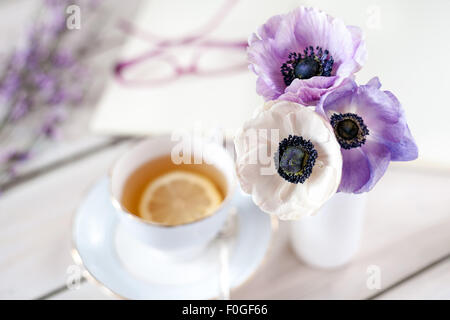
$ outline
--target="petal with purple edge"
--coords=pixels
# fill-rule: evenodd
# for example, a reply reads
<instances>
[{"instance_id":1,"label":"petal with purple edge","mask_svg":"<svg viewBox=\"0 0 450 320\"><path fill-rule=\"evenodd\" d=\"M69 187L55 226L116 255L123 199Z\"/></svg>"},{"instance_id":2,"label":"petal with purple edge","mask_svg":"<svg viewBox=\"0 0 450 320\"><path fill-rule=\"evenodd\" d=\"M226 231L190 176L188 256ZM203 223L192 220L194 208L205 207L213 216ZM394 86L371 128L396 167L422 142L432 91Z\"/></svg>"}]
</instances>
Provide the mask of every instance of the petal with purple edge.
<instances>
[{"instance_id":1,"label":"petal with purple edge","mask_svg":"<svg viewBox=\"0 0 450 320\"><path fill-rule=\"evenodd\" d=\"M371 167L370 167L368 159L364 153L360 148L348 149L350 150L341 149L343 158L343 162L342 175L341 182L338 191L340 192L353 193L363 188L370 179L371 175L370 173Z\"/></svg>"},{"instance_id":2,"label":"petal with purple edge","mask_svg":"<svg viewBox=\"0 0 450 320\"><path fill-rule=\"evenodd\" d=\"M264 97L267 101L276 99L279 95L278 89L276 85L272 82L268 81L267 83L262 77L258 77L256 84L256 91L259 95Z\"/></svg>"},{"instance_id":3,"label":"petal with purple edge","mask_svg":"<svg viewBox=\"0 0 450 320\"><path fill-rule=\"evenodd\" d=\"M285 93L278 98L281 100L285 100L299 103L305 105L316 105L316 101L318 101L328 90L334 83L338 79L334 75L329 77L314 77L310 79L306 80L302 80L296 79L292 82L290 86L286 88Z\"/></svg>"},{"instance_id":4,"label":"petal with purple edge","mask_svg":"<svg viewBox=\"0 0 450 320\"><path fill-rule=\"evenodd\" d=\"M366 125L370 128L375 128L380 124L386 125L395 124L398 122L401 115L401 111L398 105L394 104L389 96L384 92L372 86L359 86L357 93L354 97L354 103L357 107L356 113L363 118Z\"/></svg>"},{"instance_id":5,"label":"petal with purple edge","mask_svg":"<svg viewBox=\"0 0 450 320\"><path fill-rule=\"evenodd\" d=\"M267 22L258 28L258 35L259 35L261 39L271 39L275 38L275 36L278 30L283 17L280 15L275 15L268 19Z\"/></svg>"},{"instance_id":6,"label":"petal with purple edge","mask_svg":"<svg viewBox=\"0 0 450 320\"><path fill-rule=\"evenodd\" d=\"M260 76L258 77L257 90L258 94L271 94L269 95L263 95L267 101L275 98L282 94L285 88L284 80L280 71L280 67L284 61L282 60L272 48L270 41L254 40L254 41L247 51L248 55L248 59L251 65L251 69ZM259 86L266 86L263 88ZM271 91L267 91L268 88Z\"/></svg>"},{"instance_id":7,"label":"petal with purple edge","mask_svg":"<svg viewBox=\"0 0 450 320\"><path fill-rule=\"evenodd\" d=\"M358 95L358 109L357 113L362 116L370 131L370 139L375 140L386 145L390 151L392 161L407 161L416 159L418 155L418 149L407 124L405 115L399 101L391 92L378 90L375 86L363 86L364 94Z\"/></svg>"},{"instance_id":8,"label":"petal with purple edge","mask_svg":"<svg viewBox=\"0 0 450 320\"><path fill-rule=\"evenodd\" d=\"M380 89L382 85L378 77L374 77L368 81L366 85L366 86L375 87L376 89Z\"/></svg>"},{"instance_id":9,"label":"petal with purple edge","mask_svg":"<svg viewBox=\"0 0 450 320\"><path fill-rule=\"evenodd\" d=\"M342 83L340 87L323 96L317 106L316 111L325 116L329 117L336 112L341 113L345 113L353 111L352 102L354 91L355 93L357 89L357 85L352 79L348 79Z\"/></svg>"},{"instance_id":10,"label":"petal with purple edge","mask_svg":"<svg viewBox=\"0 0 450 320\"><path fill-rule=\"evenodd\" d=\"M293 11L296 21L294 33L296 41L300 47L304 48L308 46L318 46L330 51L337 67L347 61L352 60L355 48L353 46L352 34L345 25L342 20L329 16L324 12L314 8L309 8L301 7Z\"/></svg>"},{"instance_id":11,"label":"petal with purple edge","mask_svg":"<svg viewBox=\"0 0 450 320\"><path fill-rule=\"evenodd\" d=\"M408 126L406 124L405 132L402 139L397 142L384 142L389 149L391 153L391 161L409 161L414 160L418 158L418 148L410 131Z\"/></svg>"},{"instance_id":12,"label":"petal with purple edge","mask_svg":"<svg viewBox=\"0 0 450 320\"><path fill-rule=\"evenodd\" d=\"M397 137L397 141L388 140L384 142L390 150L391 154L391 161L409 161L417 159L418 155L418 148L408 126L404 112L397 98L389 91L383 91L401 111L400 119L397 125L402 129L402 133Z\"/></svg>"},{"instance_id":13,"label":"petal with purple edge","mask_svg":"<svg viewBox=\"0 0 450 320\"><path fill-rule=\"evenodd\" d=\"M366 192L370 191L385 173L387 169L391 159L389 150L384 144L376 142L372 140L367 140L365 144L361 148L365 155L368 161L370 169L370 178L365 185L361 188L355 191L355 193L359 193Z\"/></svg>"},{"instance_id":14,"label":"petal with purple edge","mask_svg":"<svg viewBox=\"0 0 450 320\"><path fill-rule=\"evenodd\" d=\"M352 38L355 50L354 59L359 66L360 69L365 63L367 59L367 51L364 40L364 36L362 32L361 28L354 26L347 26L347 28L350 32L352 34Z\"/></svg>"}]
</instances>

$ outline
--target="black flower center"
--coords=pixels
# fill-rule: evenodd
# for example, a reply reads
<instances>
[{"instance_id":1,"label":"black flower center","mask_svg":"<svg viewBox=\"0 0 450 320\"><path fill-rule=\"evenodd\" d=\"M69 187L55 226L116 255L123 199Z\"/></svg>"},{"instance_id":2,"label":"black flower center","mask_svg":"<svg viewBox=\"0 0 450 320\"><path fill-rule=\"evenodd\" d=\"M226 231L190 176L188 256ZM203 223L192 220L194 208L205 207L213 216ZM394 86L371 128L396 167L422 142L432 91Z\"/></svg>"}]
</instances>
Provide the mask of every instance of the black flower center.
<instances>
[{"instance_id":1,"label":"black flower center","mask_svg":"<svg viewBox=\"0 0 450 320\"><path fill-rule=\"evenodd\" d=\"M359 128L357 124L354 120L350 119L346 119L341 121L337 124L336 131L338 132L339 136L347 140L351 140L355 138L358 134L359 130Z\"/></svg>"},{"instance_id":2,"label":"black flower center","mask_svg":"<svg viewBox=\"0 0 450 320\"><path fill-rule=\"evenodd\" d=\"M331 74L334 61L328 50L324 50L320 47L312 48L314 47L310 46L304 50L303 54L293 52L289 54L288 59L281 67L281 72L286 86L290 85L294 79L308 79L317 76L330 76Z\"/></svg>"},{"instance_id":3,"label":"black flower center","mask_svg":"<svg viewBox=\"0 0 450 320\"><path fill-rule=\"evenodd\" d=\"M302 79L308 79L320 73L321 66L319 62L316 60L312 58L307 57L296 65L294 69L294 74L297 78Z\"/></svg>"},{"instance_id":4,"label":"black flower center","mask_svg":"<svg viewBox=\"0 0 450 320\"><path fill-rule=\"evenodd\" d=\"M295 184L299 183L303 183L308 179L312 172L317 156L317 152L315 149L313 144L308 140L303 139L303 137L289 135L289 137L282 140L279 144L279 148L275 158L279 175L288 181Z\"/></svg>"},{"instance_id":5,"label":"black flower center","mask_svg":"<svg viewBox=\"0 0 450 320\"><path fill-rule=\"evenodd\" d=\"M285 173L290 174L294 174L301 171L305 164L305 160L307 159L305 152L299 147L291 146L286 149L281 157L280 162L280 166Z\"/></svg>"},{"instance_id":6,"label":"black flower center","mask_svg":"<svg viewBox=\"0 0 450 320\"><path fill-rule=\"evenodd\" d=\"M353 113L349 113L341 114L336 113L331 116L330 122L334 130L337 139L342 148L349 149L359 147L363 145L366 141L366 136L369 135L369 131L362 118L357 115Z\"/></svg>"}]
</instances>

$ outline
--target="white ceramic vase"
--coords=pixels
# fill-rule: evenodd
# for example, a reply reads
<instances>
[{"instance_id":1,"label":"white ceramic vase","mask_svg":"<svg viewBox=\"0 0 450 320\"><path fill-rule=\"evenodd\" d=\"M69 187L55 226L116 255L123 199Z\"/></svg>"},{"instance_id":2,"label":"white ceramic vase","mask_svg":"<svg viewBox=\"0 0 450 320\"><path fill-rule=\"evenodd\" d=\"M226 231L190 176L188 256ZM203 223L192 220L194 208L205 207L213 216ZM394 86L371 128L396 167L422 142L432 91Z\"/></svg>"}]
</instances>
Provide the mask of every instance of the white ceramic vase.
<instances>
[{"instance_id":1,"label":"white ceramic vase","mask_svg":"<svg viewBox=\"0 0 450 320\"><path fill-rule=\"evenodd\" d=\"M355 195L355 194L337 193L318 211L316 215L302 218L300 220L291 222L290 227L290 240L293 249L298 258L307 264L319 268L336 268L344 265L351 261L352 258L358 250L361 238L367 197L367 193Z\"/></svg>"}]
</instances>

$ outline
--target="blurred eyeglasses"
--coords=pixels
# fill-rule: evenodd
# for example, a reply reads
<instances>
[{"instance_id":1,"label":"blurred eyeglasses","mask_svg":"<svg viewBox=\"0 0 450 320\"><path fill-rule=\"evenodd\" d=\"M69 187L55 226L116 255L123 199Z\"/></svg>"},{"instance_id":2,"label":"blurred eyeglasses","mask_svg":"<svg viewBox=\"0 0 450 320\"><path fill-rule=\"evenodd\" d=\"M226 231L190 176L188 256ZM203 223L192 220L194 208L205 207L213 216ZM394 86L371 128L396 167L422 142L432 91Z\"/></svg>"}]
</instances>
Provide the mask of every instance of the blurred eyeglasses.
<instances>
[{"instance_id":1,"label":"blurred eyeglasses","mask_svg":"<svg viewBox=\"0 0 450 320\"><path fill-rule=\"evenodd\" d=\"M205 76L214 76L232 73L246 69L248 65L245 56L245 50L247 46L247 41L232 41L213 39L206 37L219 26L230 12L238 0L226 0L222 6L205 25L191 35L186 35L179 38L164 38L139 29L127 22L121 23L121 29L125 32L142 39L153 45L151 49L136 57L116 64L115 69L115 76L121 83L131 85L163 85L174 81L186 75Z\"/></svg>"}]
</instances>

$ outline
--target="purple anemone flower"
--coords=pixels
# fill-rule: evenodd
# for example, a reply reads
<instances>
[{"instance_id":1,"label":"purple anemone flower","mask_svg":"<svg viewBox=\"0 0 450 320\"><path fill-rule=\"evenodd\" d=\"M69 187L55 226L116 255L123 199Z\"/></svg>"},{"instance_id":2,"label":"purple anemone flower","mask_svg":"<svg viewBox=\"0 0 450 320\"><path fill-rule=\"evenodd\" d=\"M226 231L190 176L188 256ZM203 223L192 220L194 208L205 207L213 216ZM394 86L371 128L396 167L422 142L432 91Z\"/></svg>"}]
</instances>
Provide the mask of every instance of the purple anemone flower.
<instances>
[{"instance_id":1,"label":"purple anemone flower","mask_svg":"<svg viewBox=\"0 0 450 320\"><path fill-rule=\"evenodd\" d=\"M346 80L340 87L323 97L316 108L318 112L328 119L334 131L341 148L343 159L343 165L342 178L338 191L349 193L360 193L370 191L383 175L388 167L390 161L409 161L418 158L418 149L407 124L404 111L396 97L391 92L380 90L381 84L378 78L373 78L365 85L359 86L351 79Z\"/></svg>"},{"instance_id":2,"label":"purple anemone flower","mask_svg":"<svg viewBox=\"0 0 450 320\"><path fill-rule=\"evenodd\" d=\"M267 100L281 99L295 102L305 105L315 105L321 96L339 86L345 78L350 77L361 68L366 59L366 51L361 29L351 26L347 26L340 20L332 17L323 12L313 8L301 7L287 14L274 16L258 29L257 33L252 35L249 40L248 57L250 64L249 68L258 76L257 83L257 93L261 95Z\"/></svg>"}]
</instances>

